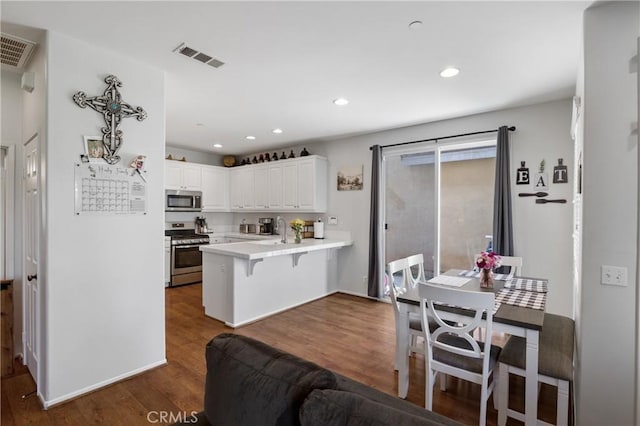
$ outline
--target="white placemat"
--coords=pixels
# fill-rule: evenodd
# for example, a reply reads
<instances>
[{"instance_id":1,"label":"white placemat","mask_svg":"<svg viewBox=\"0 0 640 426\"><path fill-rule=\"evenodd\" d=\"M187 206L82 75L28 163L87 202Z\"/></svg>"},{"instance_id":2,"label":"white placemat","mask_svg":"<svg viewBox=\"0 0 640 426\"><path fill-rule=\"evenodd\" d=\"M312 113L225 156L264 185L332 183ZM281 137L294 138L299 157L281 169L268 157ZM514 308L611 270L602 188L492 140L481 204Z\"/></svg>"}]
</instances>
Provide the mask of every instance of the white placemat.
<instances>
[{"instance_id":1,"label":"white placemat","mask_svg":"<svg viewBox=\"0 0 640 426\"><path fill-rule=\"evenodd\" d=\"M505 285L505 288L508 288L516 290L524 290L534 292L544 293L548 292L548 284L547 280L531 278L513 278L515 279L508 280Z\"/></svg>"},{"instance_id":2,"label":"white placemat","mask_svg":"<svg viewBox=\"0 0 640 426\"><path fill-rule=\"evenodd\" d=\"M464 285L470 281L470 279L466 278L452 276L444 275L439 275L427 281L429 283L449 286L456 287L460 287Z\"/></svg>"}]
</instances>

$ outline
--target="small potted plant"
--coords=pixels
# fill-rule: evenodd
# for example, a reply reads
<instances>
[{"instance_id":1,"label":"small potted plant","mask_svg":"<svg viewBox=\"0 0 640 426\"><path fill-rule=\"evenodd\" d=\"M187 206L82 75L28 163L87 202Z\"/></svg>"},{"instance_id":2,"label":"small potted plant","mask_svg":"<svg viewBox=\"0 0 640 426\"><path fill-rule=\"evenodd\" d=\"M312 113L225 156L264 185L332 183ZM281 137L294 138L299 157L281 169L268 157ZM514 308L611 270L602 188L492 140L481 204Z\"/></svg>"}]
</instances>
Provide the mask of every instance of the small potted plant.
<instances>
[{"instance_id":1,"label":"small potted plant","mask_svg":"<svg viewBox=\"0 0 640 426\"><path fill-rule=\"evenodd\" d=\"M493 252L486 252L482 251L476 259L476 265L480 270L480 286L483 288L493 288L494 281L493 274L493 269L500 266L501 262L501 257Z\"/></svg>"},{"instance_id":2,"label":"small potted plant","mask_svg":"<svg viewBox=\"0 0 640 426\"><path fill-rule=\"evenodd\" d=\"M301 235L303 227L305 223L305 221L301 219L297 218L290 222L290 226L293 231L294 229L295 235L295 243L301 243L302 241L302 235Z\"/></svg>"}]
</instances>

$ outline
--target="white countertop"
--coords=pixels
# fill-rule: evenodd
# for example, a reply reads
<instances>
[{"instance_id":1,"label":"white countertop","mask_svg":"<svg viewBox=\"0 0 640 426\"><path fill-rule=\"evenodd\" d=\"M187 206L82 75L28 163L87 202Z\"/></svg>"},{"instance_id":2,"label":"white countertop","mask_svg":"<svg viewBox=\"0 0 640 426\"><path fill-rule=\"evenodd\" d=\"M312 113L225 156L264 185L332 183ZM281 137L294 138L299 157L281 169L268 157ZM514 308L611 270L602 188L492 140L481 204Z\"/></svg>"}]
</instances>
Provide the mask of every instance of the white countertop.
<instances>
[{"instance_id":1,"label":"white countertop","mask_svg":"<svg viewBox=\"0 0 640 426\"><path fill-rule=\"evenodd\" d=\"M353 240L321 239L303 239L301 243L297 244L290 240L288 244L281 244L278 236L265 240L263 235L262 241L250 242L241 242L222 244L215 244L200 246L200 250L204 253L209 253L218 254L252 260L270 257L314 251L319 250L324 250L349 246L353 244ZM226 236L232 236L228 233L225 233Z\"/></svg>"}]
</instances>

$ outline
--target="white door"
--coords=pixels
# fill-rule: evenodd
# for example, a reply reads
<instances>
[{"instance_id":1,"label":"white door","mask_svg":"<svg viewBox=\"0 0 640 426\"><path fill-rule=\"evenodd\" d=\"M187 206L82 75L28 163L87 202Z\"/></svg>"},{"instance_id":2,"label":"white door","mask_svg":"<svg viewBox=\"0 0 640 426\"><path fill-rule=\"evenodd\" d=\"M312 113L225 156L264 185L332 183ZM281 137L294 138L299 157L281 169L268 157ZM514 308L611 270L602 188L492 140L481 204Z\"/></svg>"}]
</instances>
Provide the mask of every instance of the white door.
<instances>
[{"instance_id":1,"label":"white door","mask_svg":"<svg viewBox=\"0 0 640 426\"><path fill-rule=\"evenodd\" d=\"M26 363L30 372L37 384L38 382L39 336L40 332L39 324L40 304L38 277L39 237L39 189L38 185L39 163L39 138L37 134L25 144L23 157L24 163L24 244L23 275L24 279L23 313L24 317L23 321L24 327L23 339Z\"/></svg>"}]
</instances>

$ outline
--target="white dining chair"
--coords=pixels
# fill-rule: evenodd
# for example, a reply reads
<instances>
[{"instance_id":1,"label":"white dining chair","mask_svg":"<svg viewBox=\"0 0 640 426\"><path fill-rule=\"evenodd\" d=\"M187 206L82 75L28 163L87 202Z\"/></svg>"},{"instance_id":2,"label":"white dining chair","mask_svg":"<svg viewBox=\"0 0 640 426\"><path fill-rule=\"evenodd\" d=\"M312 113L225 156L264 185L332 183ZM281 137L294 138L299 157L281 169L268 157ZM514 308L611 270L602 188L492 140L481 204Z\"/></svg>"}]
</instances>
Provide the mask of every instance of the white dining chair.
<instances>
[{"instance_id":1,"label":"white dining chair","mask_svg":"<svg viewBox=\"0 0 640 426\"><path fill-rule=\"evenodd\" d=\"M568 426L569 408L569 385L573 377L573 363L575 324L572 319L558 315L546 313L544 317L543 326L539 334L538 381L557 387L556 426ZM511 336L505 345L499 357L499 383L498 426L505 426L507 417L511 417L525 422L524 414L509 408L509 373L525 377L525 364L526 342L522 337ZM537 424L550 426L550 424L539 420Z\"/></svg>"},{"instance_id":2,"label":"white dining chair","mask_svg":"<svg viewBox=\"0 0 640 426\"><path fill-rule=\"evenodd\" d=\"M437 327L426 327L425 352L425 408L429 410L433 409L433 389L438 373L454 376L481 385L480 410L479 425L484 426L486 422L487 401L493 391L497 379L493 375L500 349L489 342L477 342L470 333L476 328L482 326L486 327L487 335L491 335L493 318L494 296L493 292L474 292L451 288L447 288L425 283L419 285L420 304L423 327L431 320L435 321ZM450 309L452 305L462 307L472 315L458 318L462 323L451 324L442 319L443 308ZM483 313L486 318L483 325Z\"/></svg>"},{"instance_id":3,"label":"white dining chair","mask_svg":"<svg viewBox=\"0 0 640 426\"><path fill-rule=\"evenodd\" d=\"M427 280L425 275L424 264L424 257L422 253L409 256L406 258L408 265L409 270L407 275L407 279L414 289L419 282L426 282ZM414 275L414 269L417 269L416 273Z\"/></svg>"},{"instance_id":4,"label":"white dining chair","mask_svg":"<svg viewBox=\"0 0 640 426\"><path fill-rule=\"evenodd\" d=\"M408 277L410 273L407 258L403 258L387 263L386 272L388 279L389 293L394 311L394 316L397 329L399 325L399 307L397 297L405 292L410 284ZM395 369L398 369L398 356L408 356L412 353L424 353L423 345L418 343L418 338L424 338L420 316L418 313L409 313L409 347L401 350L397 348L396 352Z\"/></svg>"},{"instance_id":5,"label":"white dining chair","mask_svg":"<svg viewBox=\"0 0 640 426\"><path fill-rule=\"evenodd\" d=\"M501 266L509 266L510 268L509 275L521 276L521 271L523 264L523 257L507 256L501 256Z\"/></svg>"}]
</instances>

